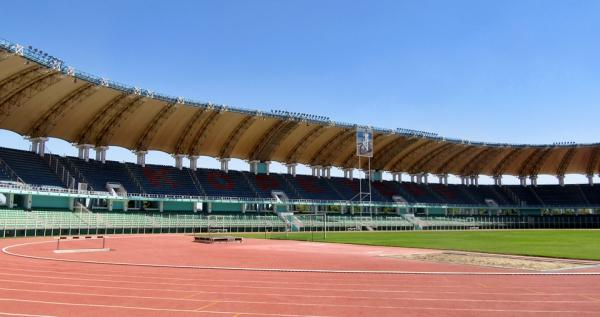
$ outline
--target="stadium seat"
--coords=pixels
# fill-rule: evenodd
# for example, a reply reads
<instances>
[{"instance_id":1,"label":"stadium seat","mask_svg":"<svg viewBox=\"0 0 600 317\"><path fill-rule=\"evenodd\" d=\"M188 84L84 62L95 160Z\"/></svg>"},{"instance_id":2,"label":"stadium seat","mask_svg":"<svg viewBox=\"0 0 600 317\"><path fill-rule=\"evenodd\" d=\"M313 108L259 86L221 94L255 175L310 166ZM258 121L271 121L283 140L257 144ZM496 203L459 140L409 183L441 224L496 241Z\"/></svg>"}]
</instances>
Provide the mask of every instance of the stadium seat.
<instances>
[{"instance_id":1,"label":"stadium seat","mask_svg":"<svg viewBox=\"0 0 600 317\"><path fill-rule=\"evenodd\" d=\"M32 185L41 186L64 187L64 186L54 171L50 168L48 163L41 157L33 152L17 150L5 148L0 148L0 158L25 182Z\"/></svg>"}]
</instances>

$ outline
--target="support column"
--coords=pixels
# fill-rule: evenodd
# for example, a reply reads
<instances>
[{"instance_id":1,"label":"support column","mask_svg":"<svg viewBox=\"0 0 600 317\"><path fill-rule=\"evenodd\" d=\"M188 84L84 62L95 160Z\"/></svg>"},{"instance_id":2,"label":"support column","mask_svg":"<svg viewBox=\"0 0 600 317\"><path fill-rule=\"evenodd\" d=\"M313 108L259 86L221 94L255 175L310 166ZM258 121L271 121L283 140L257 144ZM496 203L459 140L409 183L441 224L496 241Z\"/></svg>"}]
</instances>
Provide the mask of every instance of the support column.
<instances>
[{"instance_id":1,"label":"support column","mask_svg":"<svg viewBox=\"0 0 600 317\"><path fill-rule=\"evenodd\" d=\"M113 200L107 200L107 207L108 211L113 211Z\"/></svg>"},{"instance_id":2,"label":"support column","mask_svg":"<svg viewBox=\"0 0 600 317\"><path fill-rule=\"evenodd\" d=\"M128 200L124 200L123 203L123 211L126 211L124 212L128 211Z\"/></svg>"},{"instance_id":3,"label":"support column","mask_svg":"<svg viewBox=\"0 0 600 317\"><path fill-rule=\"evenodd\" d=\"M296 171L297 163L289 163L287 164L286 165L287 169L287 173L293 176L294 177L296 177Z\"/></svg>"},{"instance_id":4,"label":"support column","mask_svg":"<svg viewBox=\"0 0 600 317\"><path fill-rule=\"evenodd\" d=\"M322 178L321 177L322 166L315 166L311 167L311 168L313 172L312 174L318 178Z\"/></svg>"},{"instance_id":5,"label":"support column","mask_svg":"<svg viewBox=\"0 0 600 317\"><path fill-rule=\"evenodd\" d=\"M437 175L438 179L438 183L441 185L444 184L444 174L439 174Z\"/></svg>"},{"instance_id":6,"label":"support column","mask_svg":"<svg viewBox=\"0 0 600 317\"><path fill-rule=\"evenodd\" d=\"M164 203L163 201L159 201L158 204L158 206L159 212L163 212L164 210Z\"/></svg>"},{"instance_id":7,"label":"support column","mask_svg":"<svg viewBox=\"0 0 600 317\"><path fill-rule=\"evenodd\" d=\"M74 199L75 201L74 197L69 197L68 207L69 211L73 211L74 209Z\"/></svg>"},{"instance_id":8,"label":"support column","mask_svg":"<svg viewBox=\"0 0 600 317\"><path fill-rule=\"evenodd\" d=\"M420 176L422 180L421 182L424 184L428 184L428 174L426 173L421 173Z\"/></svg>"},{"instance_id":9,"label":"support column","mask_svg":"<svg viewBox=\"0 0 600 317\"><path fill-rule=\"evenodd\" d=\"M37 155L39 148L39 143L38 138L31 138L33 139L29 139L31 143L31 152L36 153Z\"/></svg>"},{"instance_id":10,"label":"support column","mask_svg":"<svg viewBox=\"0 0 600 317\"><path fill-rule=\"evenodd\" d=\"M520 176L518 177L519 179L520 185L523 186L527 186L526 180L526 176Z\"/></svg>"},{"instance_id":11,"label":"support column","mask_svg":"<svg viewBox=\"0 0 600 317\"><path fill-rule=\"evenodd\" d=\"M218 160L220 163L220 168L222 172L228 173L229 169L229 164L230 158L219 158Z\"/></svg>"},{"instance_id":12,"label":"support column","mask_svg":"<svg viewBox=\"0 0 600 317\"><path fill-rule=\"evenodd\" d=\"M323 168L323 176L328 179L332 178L331 177L331 166L328 166Z\"/></svg>"},{"instance_id":13,"label":"support column","mask_svg":"<svg viewBox=\"0 0 600 317\"><path fill-rule=\"evenodd\" d=\"M594 182L593 181L593 176L595 175L591 174L587 174L588 184L591 186L593 186Z\"/></svg>"},{"instance_id":14,"label":"support column","mask_svg":"<svg viewBox=\"0 0 600 317\"><path fill-rule=\"evenodd\" d=\"M479 175L472 175L471 178L471 184L475 186L478 186L478 183Z\"/></svg>"},{"instance_id":15,"label":"support column","mask_svg":"<svg viewBox=\"0 0 600 317\"><path fill-rule=\"evenodd\" d=\"M402 182L402 174L399 172L393 172L392 175L393 181L400 182Z\"/></svg>"},{"instance_id":16,"label":"support column","mask_svg":"<svg viewBox=\"0 0 600 317\"><path fill-rule=\"evenodd\" d=\"M500 186L502 185L502 175L494 175L493 177L494 183L495 185Z\"/></svg>"},{"instance_id":17,"label":"support column","mask_svg":"<svg viewBox=\"0 0 600 317\"><path fill-rule=\"evenodd\" d=\"M79 159L81 159L87 162L89 161L89 156L90 158L89 152L90 154L90 149L94 147L93 146L89 144L78 144L76 146L78 150L78 155Z\"/></svg>"},{"instance_id":18,"label":"support column","mask_svg":"<svg viewBox=\"0 0 600 317\"><path fill-rule=\"evenodd\" d=\"M537 187L537 175L531 175L530 178L531 185L535 187L536 185Z\"/></svg>"},{"instance_id":19,"label":"support column","mask_svg":"<svg viewBox=\"0 0 600 317\"><path fill-rule=\"evenodd\" d=\"M175 167L180 170L182 170L183 166L183 158L186 156L183 154L174 154L173 156L175 160Z\"/></svg>"},{"instance_id":20,"label":"support column","mask_svg":"<svg viewBox=\"0 0 600 317\"><path fill-rule=\"evenodd\" d=\"M96 148L95 146L96 157L96 161L99 161L103 163L103 165L106 161L106 153L108 149L108 146L97 146Z\"/></svg>"},{"instance_id":21,"label":"support column","mask_svg":"<svg viewBox=\"0 0 600 317\"><path fill-rule=\"evenodd\" d=\"M557 175L557 178L560 186L564 186L565 185L564 181L565 177L565 175Z\"/></svg>"},{"instance_id":22,"label":"support column","mask_svg":"<svg viewBox=\"0 0 600 317\"><path fill-rule=\"evenodd\" d=\"M207 213L210 213L208 214L212 213L212 204L211 202L207 202Z\"/></svg>"},{"instance_id":23,"label":"support column","mask_svg":"<svg viewBox=\"0 0 600 317\"><path fill-rule=\"evenodd\" d=\"M415 183L415 178L418 176L415 174L409 174L410 178L410 181L413 183ZM418 179L417 180L418 182Z\"/></svg>"},{"instance_id":24,"label":"support column","mask_svg":"<svg viewBox=\"0 0 600 317\"><path fill-rule=\"evenodd\" d=\"M141 167L145 167L145 160L147 152L148 151L135 151L134 153L136 154L137 160L137 164L143 166Z\"/></svg>"},{"instance_id":25,"label":"support column","mask_svg":"<svg viewBox=\"0 0 600 317\"><path fill-rule=\"evenodd\" d=\"M25 210L31 210L32 206L32 196L33 195L29 194L25 196L24 207Z\"/></svg>"},{"instance_id":26,"label":"support column","mask_svg":"<svg viewBox=\"0 0 600 317\"><path fill-rule=\"evenodd\" d=\"M188 158L190 162L190 168L192 171L196 171L197 169L197 164L199 156L189 155Z\"/></svg>"},{"instance_id":27,"label":"support column","mask_svg":"<svg viewBox=\"0 0 600 317\"><path fill-rule=\"evenodd\" d=\"M351 180L353 180L353 173L354 169L352 168L345 168L343 169L344 173L344 178Z\"/></svg>"},{"instance_id":28,"label":"support column","mask_svg":"<svg viewBox=\"0 0 600 317\"><path fill-rule=\"evenodd\" d=\"M42 157L45 155L45 145L48 139L47 137L38 137L36 138L32 138L30 139L31 145L31 151L37 154Z\"/></svg>"},{"instance_id":29,"label":"support column","mask_svg":"<svg viewBox=\"0 0 600 317\"><path fill-rule=\"evenodd\" d=\"M8 194L7 195L7 207L9 208L13 208L14 206L14 194L12 193Z\"/></svg>"},{"instance_id":30,"label":"support column","mask_svg":"<svg viewBox=\"0 0 600 317\"><path fill-rule=\"evenodd\" d=\"M257 173L258 175L258 165L259 161L255 160L247 162L249 163L250 172L256 175Z\"/></svg>"}]
</instances>

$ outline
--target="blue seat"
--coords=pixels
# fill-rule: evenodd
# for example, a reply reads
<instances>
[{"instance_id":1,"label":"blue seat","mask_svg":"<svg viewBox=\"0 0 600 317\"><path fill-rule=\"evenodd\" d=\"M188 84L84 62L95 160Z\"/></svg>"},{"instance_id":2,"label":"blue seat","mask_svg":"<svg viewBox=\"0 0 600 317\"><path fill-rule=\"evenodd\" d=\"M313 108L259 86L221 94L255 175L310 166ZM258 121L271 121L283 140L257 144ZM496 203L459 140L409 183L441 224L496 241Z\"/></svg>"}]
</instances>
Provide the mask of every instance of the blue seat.
<instances>
[{"instance_id":1,"label":"blue seat","mask_svg":"<svg viewBox=\"0 0 600 317\"><path fill-rule=\"evenodd\" d=\"M33 152L17 150L5 148L0 148L0 158L25 182L32 185L41 186L65 187L54 171L50 167L48 163L41 157Z\"/></svg>"}]
</instances>

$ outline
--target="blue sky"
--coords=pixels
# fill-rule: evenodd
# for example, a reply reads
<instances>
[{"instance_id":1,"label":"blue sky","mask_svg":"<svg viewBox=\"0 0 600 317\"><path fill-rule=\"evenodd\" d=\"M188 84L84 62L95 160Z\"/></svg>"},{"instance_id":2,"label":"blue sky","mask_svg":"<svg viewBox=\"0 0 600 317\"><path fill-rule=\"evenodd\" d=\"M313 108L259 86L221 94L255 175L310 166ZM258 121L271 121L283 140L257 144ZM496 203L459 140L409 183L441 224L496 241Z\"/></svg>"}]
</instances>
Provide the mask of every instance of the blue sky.
<instances>
[{"instance_id":1,"label":"blue sky","mask_svg":"<svg viewBox=\"0 0 600 317\"><path fill-rule=\"evenodd\" d=\"M600 1L254 1L55 1L11 1L3 4L0 37L25 45L32 45L61 58L76 68L117 81L172 95L242 107L266 110L280 109L328 116L335 120L392 128L401 127L435 132L441 135L476 140L518 143L551 143L556 141L599 142L600 126L596 123L600 110ZM12 133L0 132L4 146L24 148L27 144ZM54 141L48 146L56 153L75 154L74 150L64 142ZM109 151L109 159L133 160L134 156L122 148ZM152 153L149 162L173 164L165 153ZM205 158L204 163L213 167L214 162Z\"/></svg>"}]
</instances>

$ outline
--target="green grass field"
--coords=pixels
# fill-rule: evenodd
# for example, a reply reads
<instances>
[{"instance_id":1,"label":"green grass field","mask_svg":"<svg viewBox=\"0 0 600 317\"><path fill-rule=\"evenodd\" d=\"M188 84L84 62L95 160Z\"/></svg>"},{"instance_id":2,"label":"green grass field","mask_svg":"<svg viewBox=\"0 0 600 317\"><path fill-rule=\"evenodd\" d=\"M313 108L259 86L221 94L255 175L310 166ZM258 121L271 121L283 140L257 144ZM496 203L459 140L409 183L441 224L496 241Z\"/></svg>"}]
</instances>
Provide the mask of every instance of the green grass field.
<instances>
[{"instance_id":1,"label":"green grass field","mask_svg":"<svg viewBox=\"0 0 600 317\"><path fill-rule=\"evenodd\" d=\"M453 250L549 257L594 260L600 260L600 230L512 230L510 231L433 231L389 232L329 232L324 240L322 233L290 233L286 239L286 234L271 233L266 236L272 239L285 239L311 241L314 235L314 241L323 242L406 247ZM265 238L265 233L261 234L246 234L242 236L252 238Z\"/></svg>"}]
</instances>

